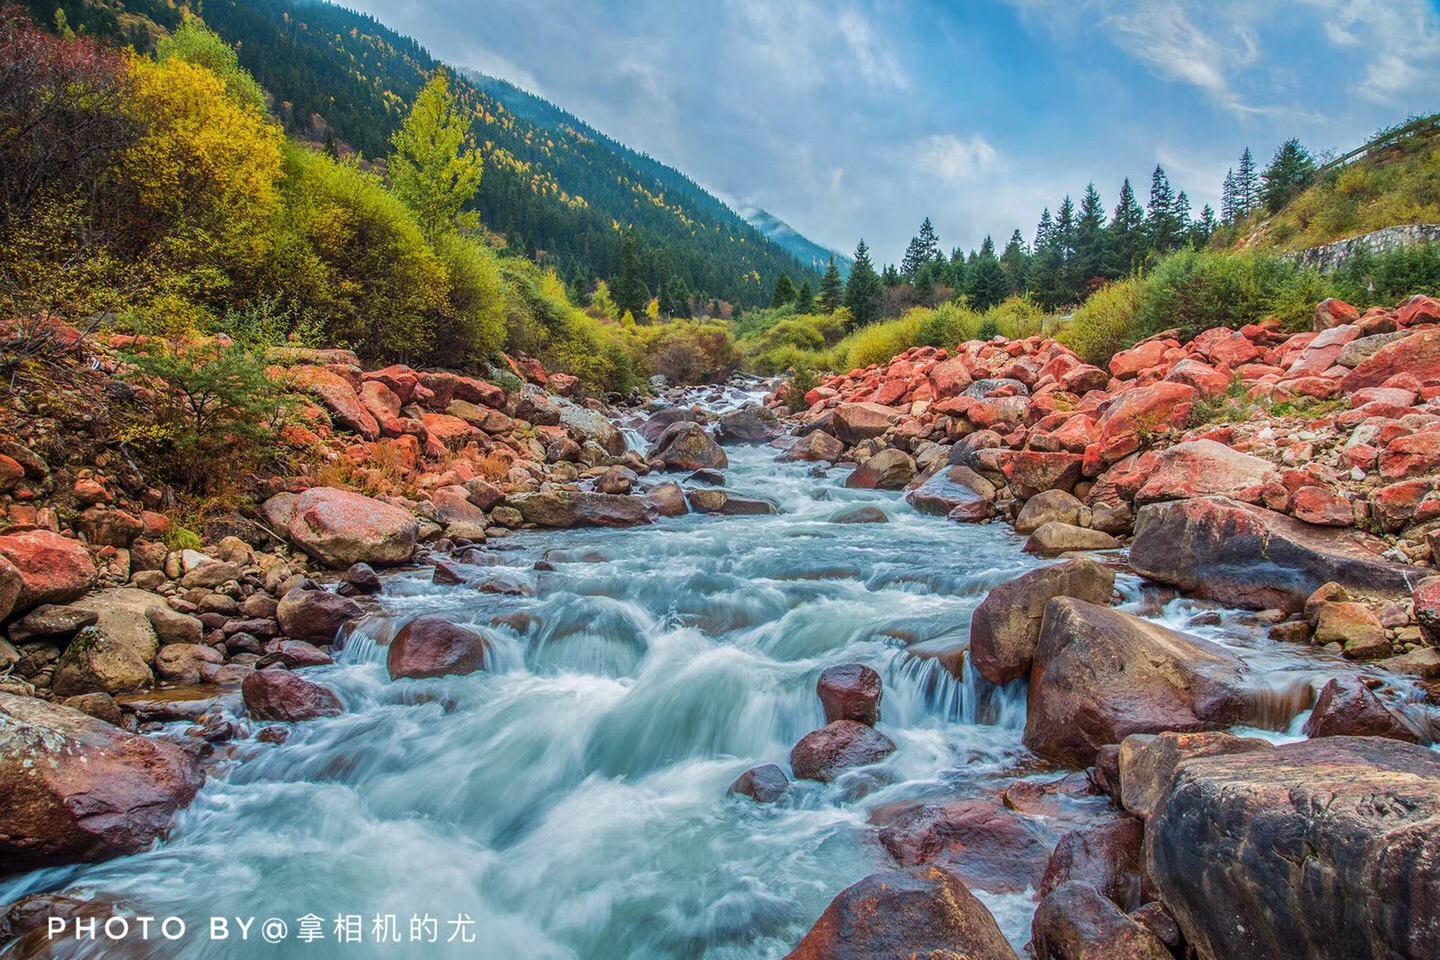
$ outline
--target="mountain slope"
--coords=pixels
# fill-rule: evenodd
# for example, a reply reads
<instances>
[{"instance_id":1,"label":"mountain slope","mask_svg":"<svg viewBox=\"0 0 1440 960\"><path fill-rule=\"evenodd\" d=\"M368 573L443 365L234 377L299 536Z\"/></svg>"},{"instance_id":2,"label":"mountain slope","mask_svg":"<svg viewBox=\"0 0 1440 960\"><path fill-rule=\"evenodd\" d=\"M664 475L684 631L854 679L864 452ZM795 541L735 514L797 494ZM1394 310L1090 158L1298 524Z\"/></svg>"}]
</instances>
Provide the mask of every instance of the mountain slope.
<instances>
[{"instance_id":1,"label":"mountain slope","mask_svg":"<svg viewBox=\"0 0 1440 960\"><path fill-rule=\"evenodd\" d=\"M746 214L746 220L767 237L788 251L799 260L814 269L823 272L832 256L843 277L847 276L854 260L842 253L828 249L798 233L787 223L765 209L758 208Z\"/></svg>"},{"instance_id":2,"label":"mountain slope","mask_svg":"<svg viewBox=\"0 0 1440 960\"><path fill-rule=\"evenodd\" d=\"M813 271L684 175L599 133L569 114L500 80L457 76L455 85L476 116L474 133L487 162L476 206L487 228L505 237L514 249L536 257L578 286L619 273L621 230L631 224L639 235L648 288L655 293L671 276L679 276L699 295L750 305L765 303L779 274L807 275ZM372 159L388 154L389 140L425 80L440 64L416 41L390 30L374 18L316 0L208 0L201 9L205 23L238 49L242 63L275 99L275 111L291 133L338 149L345 144ZM66 0L61 7L152 8L164 0ZM55 7L55 0L31 0L32 8Z\"/></svg>"}]
</instances>

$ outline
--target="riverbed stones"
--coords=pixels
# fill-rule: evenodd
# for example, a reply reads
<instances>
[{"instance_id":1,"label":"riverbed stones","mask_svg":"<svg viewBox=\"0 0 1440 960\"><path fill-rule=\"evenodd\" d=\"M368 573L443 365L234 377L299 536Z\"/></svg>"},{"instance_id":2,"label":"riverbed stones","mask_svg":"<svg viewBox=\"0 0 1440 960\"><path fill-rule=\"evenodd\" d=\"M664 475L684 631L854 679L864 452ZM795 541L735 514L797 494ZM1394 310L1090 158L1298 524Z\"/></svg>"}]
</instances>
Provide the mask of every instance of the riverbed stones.
<instances>
[{"instance_id":1,"label":"riverbed stones","mask_svg":"<svg viewBox=\"0 0 1440 960\"><path fill-rule=\"evenodd\" d=\"M883 691L881 677L875 670L863 664L852 663L828 667L817 680L817 693L820 699L827 724L839 720L850 720L873 726L880 718L880 708Z\"/></svg>"},{"instance_id":2,"label":"riverbed stones","mask_svg":"<svg viewBox=\"0 0 1440 960\"><path fill-rule=\"evenodd\" d=\"M1218 496L1144 505L1139 511L1129 559L1133 569L1147 578L1176 587L1194 596L1248 609L1279 609L1296 613L1315 590L1329 581L1368 595L1401 597L1412 593L1415 568L1381 559L1386 544L1359 531L1311 526L1270 510Z\"/></svg>"},{"instance_id":3,"label":"riverbed stones","mask_svg":"<svg viewBox=\"0 0 1440 960\"><path fill-rule=\"evenodd\" d=\"M245 707L252 716L259 720L275 722L297 722L312 719L336 716L343 712L343 707L338 697L327 688L305 679L287 669L274 668L253 671L242 681L241 688Z\"/></svg>"},{"instance_id":4,"label":"riverbed stones","mask_svg":"<svg viewBox=\"0 0 1440 960\"><path fill-rule=\"evenodd\" d=\"M1082 827L1064 836L1054 849L1039 887L1039 895L1044 898L1064 884L1078 882L1098 891L1121 910L1130 910L1140 906L1143 857L1143 825L1139 820L1129 817L1120 817Z\"/></svg>"},{"instance_id":5,"label":"riverbed stones","mask_svg":"<svg viewBox=\"0 0 1440 960\"><path fill-rule=\"evenodd\" d=\"M1001 684L1029 675L1046 608L1052 598L1065 596L1100 605L1109 605L1115 580L1114 570L1083 558L1063 562L1032 571L991 590L972 615L970 638L970 658L975 668L992 683Z\"/></svg>"},{"instance_id":6,"label":"riverbed stones","mask_svg":"<svg viewBox=\"0 0 1440 960\"><path fill-rule=\"evenodd\" d=\"M861 489L902 490L916 474L916 464L909 455L895 448L887 448L866 460L847 476L845 483L846 488Z\"/></svg>"},{"instance_id":7,"label":"riverbed stones","mask_svg":"<svg viewBox=\"0 0 1440 960\"><path fill-rule=\"evenodd\" d=\"M881 436L899 419L900 413L897 409L870 402L844 403L835 408L832 421L832 431L838 440L848 445L852 445Z\"/></svg>"},{"instance_id":8,"label":"riverbed stones","mask_svg":"<svg viewBox=\"0 0 1440 960\"><path fill-rule=\"evenodd\" d=\"M34 530L0 536L0 577L6 596L11 597L9 615L25 613L43 604L65 604L83 597L96 582L97 571L88 551L82 543L45 530Z\"/></svg>"},{"instance_id":9,"label":"riverbed stones","mask_svg":"<svg viewBox=\"0 0 1440 960\"><path fill-rule=\"evenodd\" d=\"M200 643L172 643L161 647L155 658L155 671L160 678L176 683L191 684L198 683L202 676L202 667L207 664L219 665L224 662L224 655L215 648Z\"/></svg>"},{"instance_id":10,"label":"riverbed stones","mask_svg":"<svg viewBox=\"0 0 1440 960\"><path fill-rule=\"evenodd\" d=\"M1128 917L1113 902L1091 886L1068 881L1042 899L1032 922L1032 944L1035 960L1173 960L1173 955L1161 939L1145 926Z\"/></svg>"},{"instance_id":11,"label":"riverbed stones","mask_svg":"<svg viewBox=\"0 0 1440 960\"><path fill-rule=\"evenodd\" d=\"M205 779L197 760L176 746L132 734L75 710L37 699L0 693L0 792L7 800L0 808L0 858L10 871L108 859L145 850L168 830L174 813L189 804Z\"/></svg>"},{"instance_id":12,"label":"riverbed stones","mask_svg":"<svg viewBox=\"0 0 1440 960\"><path fill-rule=\"evenodd\" d=\"M1041 822L1018 813L991 799L968 799L945 804L921 805L897 815L879 831L879 840L902 867L934 863L956 874L970 887L994 893L1013 893L1039 887L1051 854L1050 839Z\"/></svg>"},{"instance_id":13,"label":"riverbed stones","mask_svg":"<svg viewBox=\"0 0 1440 960\"><path fill-rule=\"evenodd\" d=\"M910 869L874 874L843 890L832 902L787 960L893 960L904 957L963 960L1019 960L987 908L971 893L957 876L937 867L923 866Z\"/></svg>"},{"instance_id":14,"label":"riverbed stones","mask_svg":"<svg viewBox=\"0 0 1440 960\"><path fill-rule=\"evenodd\" d=\"M1422 735L1412 725L1393 713L1356 677L1330 679L1321 691L1304 726L1306 737L1315 738L1331 736L1365 736L1382 737L1414 743L1422 742Z\"/></svg>"},{"instance_id":15,"label":"riverbed stones","mask_svg":"<svg viewBox=\"0 0 1440 960\"><path fill-rule=\"evenodd\" d=\"M895 744L885 735L865 724L851 720L837 720L803 737L790 752L790 765L796 778L829 782L834 780L847 770L855 767L877 763L896 750Z\"/></svg>"},{"instance_id":16,"label":"riverbed stones","mask_svg":"<svg viewBox=\"0 0 1440 960\"><path fill-rule=\"evenodd\" d=\"M1032 533L1023 548L1025 552L1044 557L1053 557L1067 552L1096 551L1117 549L1122 545L1116 538L1100 531L1052 520L1042 525Z\"/></svg>"},{"instance_id":17,"label":"riverbed stones","mask_svg":"<svg viewBox=\"0 0 1440 960\"><path fill-rule=\"evenodd\" d=\"M748 797L759 803L772 803L778 801L789 790L790 782L783 769L777 765L772 763L761 765L746 771L730 785L729 793Z\"/></svg>"},{"instance_id":18,"label":"riverbed stones","mask_svg":"<svg viewBox=\"0 0 1440 960\"><path fill-rule=\"evenodd\" d=\"M1147 868L1160 897L1200 956L1231 960L1278 960L1302 955L1310 960L1386 960L1440 956L1440 757L1424 747L1378 738L1329 737L1182 762L1146 831Z\"/></svg>"},{"instance_id":19,"label":"riverbed stones","mask_svg":"<svg viewBox=\"0 0 1440 960\"><path fill-rule=\"evenodd\" d=\"M875 506L862 504L846 508L829 517L829 522L841 524L855 524L888 523L890 518L883 509Z\"/></svg>"},{"instance_id":20,"label":"riverbed stones","mask_svg":"<svg viewBox=\"0 0 1440 960\"><path fill-rule=\"evenodd\" d=\"M839 440L823 430L814 430L800 438L783 453L780 459L826 463L836 463L844 453L845 445Z\"/></svg>"},{"instance_id":21,"label":"riverbed stones","mask_svg":"<svg viewBox=\"0 0 1440 960\"><path fill-rule=\"evenodd\" d=\"M753 444L766 443L780 435L783 428L772 411L765 407L753 403L731 412L723 414L717 420L714 430L716 439L722 444L731 443Z\"/></svg>"},{"instance_id":22,"label":"riverbed stones","mask_svg":"<svg viewBox=\"0 0 1440 960\"><path fill-rule=\"evenodd\" d=\"M146 689L154 684L154 675L147 660L132 645L114 640L103 628L97 626L84 628L68 645L57 663L51 688L57 697L65 697L94 692L117 694Z\"/></svg>"},{"instance_id":23,"label":"riverbed stones","mask_svg":"<svg viewBox=\"0 0 1440 960\"><path fill-rule=\"evenodd\" d=\"M687 491L686 496L691 508L699 513L729 515L763 515L779 513L778 507L766 500L740 496L723 489L706 488Z\"/></svg>"},{"instance_id":24,"label":"riverbed stones","mask_svg":"<svg viewBox=\"0 0 1440 960\"><path fill-rule=\"evenodd\" d=\"M334 641L340 629L348 622L364 616L364 608L354 600L326 590L295 588L284 594L276 608L276 616L281 630L289 637L318 644L328 644Z\"/></svg>"},{"instance_id":25,"label":"riverbed stones","mask_svg":"<svg viewBox=\"0 0 1440 960\"><path fill-rule=\"evenodd\" d=\"M1047 490L1028 499L1016 517L1014 526L1017 533L1028 534L1053 521L1077 526L1082 525L1082 519L1088 512L1083 503L1065 490Z\"/></svg>"},{"instance_id":26,"label":"riverbed stones","mask_svg":"<svg viewBox=\"0 0 1440 960\"><path fill-rule=\"evenodd\" d=\"M944 467L907 494L906 499L920 513L948 515L954 511L963 509L977 519L985 519L993 514L993 502L996 492L995 485L965 465Z\"/></svg>"},{"instance_id":27,"label":"riverbed stones","mask_svg":"<svg viewBox=\"0 0 1440 960\"><path fill-rule=\"evenodd\" d=\"M11 643L21 644L42 640L50 640L63 643L84 628L98 623L99 614L95 611L68 605L44 604L9 625L8 634Z\"/></svg>"},{"instance_id":28,"label":"riverbed stones","mask_svg":"<svg viewBox=\"0 0 1440 960\"><path fill-rule=\"evenodd\" d=\"M664 469L672 471L692 471L704 468L725 469L729 464L728 457L723 449L710 435L702 425L688 421L677 421L668 426L655 441L647 456L650 461L663 461Z\"/></svg>"},{"instance_id":29,"label":"riverbed stones","mask_svg":"<svg viewBox=\"0 0 1440 960\"><path fill-rule=\"evenodd\" d=\"M1415 587L1412 597L1415 618L1426 641L1433 646L1440 646L1440 576L1430 576Z\"/></svg>"},{"instance_id":30,"label":"riverbed stones","mask_svg":"<svg viewBox=\"0 0 1440 960\"><path fill-rule=\"evenodd\" d=\"M422 615L411 620L397 632L388 649L387 666L392 679L421 679L474 673L485 668L489 651L489 642L481 633L438 616Z\"/></svg>"},{"instance_id":31,"label":"riverbed stones","mask_svg":"<svg viewBox=\"0 0 1440 960\"><path fill-rule=\"evenodd\" d=\"M366 563L372 566L392 566L408 562L414 553L418 535L418 523L408 511L356 493L330 488L320 487L304 491L294 502L287 528L291 540L307 553L334 568L341 569L357 563Z\"/></svg>"},{"instance_id":32,"label":"riverbed stones","mask_svg":"<svg viewBox=\"0 0 1440 960\"><path fill-rule=\"evenodd\" d=\"M1064 597L1051 600L1046 609L1032 669L1024 743L1037 753L1058 762L1080 767L1091 766L1100 746L1122 742L1129 734L1219 729L1241 720L1249 705L1238 658L1219 645L1171 630L1108 607Z\"/></svg>"},{"instance_id":33,"label":"riverbed stones","mask_svg":"<svg viewBox=\"0 0 1440 960\"><path fill-rule=\"evenodd\" d=\"M1179 764L1189 759L1268 749L1269 742L1258 738L1245 738L1222 732L1182 733L1165 732L1158 734L1137 734L1126 737L1118 751L1119 779L1121 790L1120 803L1127 811L1145 820L1151 817L1163 799Z\"/></svg>"}]
</instances>

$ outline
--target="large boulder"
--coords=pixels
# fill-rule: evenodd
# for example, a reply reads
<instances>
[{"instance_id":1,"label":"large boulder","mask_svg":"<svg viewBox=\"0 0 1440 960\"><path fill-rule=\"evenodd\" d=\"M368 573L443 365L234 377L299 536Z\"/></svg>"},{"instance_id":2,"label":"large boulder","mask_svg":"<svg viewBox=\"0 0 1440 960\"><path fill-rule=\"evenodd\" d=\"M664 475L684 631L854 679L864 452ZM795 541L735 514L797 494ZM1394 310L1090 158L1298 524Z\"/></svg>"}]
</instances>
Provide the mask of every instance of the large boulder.
<instances>
[{"instance_id":1,"label":"large boulder","mask_svg":"<svg viewBox=\"0 0 1440 960\"><path fill-rule=\"evenodd\" d=\"M787 960L893 960L909 958L932 960L1019 960L987 908L966 887L956 875L937 867L923 866L907 870L873 874L839 893Z\"/></svg>"},{"instance_id":2,"label":"large boulder","mask_svg":"<svg viewBox=\"0 0 1440 960\"><path fill-rule=\"evenodd\" d=\"M707 468L721 469L729 466L728 455L701 425L687 421L674 422L657 438L647 456L649 460L663 460L666 470L677 470L692 471Z\"/></svg>"},{"instance_id":3,"label":"large boulder","mask_svg":"<svg viewBox=\"0 0 1440 960\"><path fill-rule=\"evenodd\" d=\"M1047 865L1039 889L1042 899L1066 883L1077 882L1095 889L1123 911L1139 907L1142 896L1143 826L1140 819L1121 817L1085 826L1066 835L1056 846Z\"/></svg>"},{"instance_id":4,"label":"large boulder","mask_svg":"<svg viewBox=\"0 0 1440 960\"><path fill-rule=\"evenodd\" d=\"M1056 597L1071 597L1094 604L1109 605L1115 578L1114 570L1087 559L1076 559L1040 568L993 588L972 614L970 637L970 656L972 665L991 683L1001 684L1029 675L1047 605Z\"/></svg>"},{"instance_id":5,"label":"large boulder","mask_svg":"<svg viewBox=\"0 0 1440 960\"><path fill-rule=\"evenodd\" d=\"M1154 468L1135 496L1136 504L1213 495L1226 496L1249 503L1267 503L1267 492L1272 502L1278 496L1283 507L1284 490L1279 473L1269 462L1207 438L1178 444L1161 452Z\"/></svg>"},{"instance_id":6,"label":"large boulder","mask_svg":"<svg viewBox=\"0 0 1440 960\"><path fill-rule=\"evenodd\" d=\"M205 779L200 766L190 754L170 744L132 734L75 710L37 699L0 693L0 797L0 857L6 873L133 854L145 850L168 830L173 814L190 803Z\"/></svg>"},{"instance_id":7,"label":"large boulder","mask_svg":"<svg viewBox=\"0 0 1440 960\"><path fill-rule=\"evenodd\" d=\"M1440 386L1440 327L1431 326L1386 343L1357 365L1341 382L1341 390L1347 394L1364 388L1380 386L1397 375L1404 374L1416 378L1424 386Z\"/></svg>"},{"instance_id":8,"label":"large boulder","mask_svg":"<svg viewBox=\"0 0 1440 960\"><path fill-rule=\"evenodd\" d=\"M84 628L68 645L57 664L51 688L56 696L67 697L91 693L121 694L146 689L154 684L154 675L148 662L130 646L116 641L100 627Z\"/></svg>"},{"instance_id":9,"label":"large boulder","mask_svg":"<svg viewBox=\"0 0 1440 960\"><path fill-rule=\"evenodd\" d=\"M1228 733L1215 731L1198 733L1165 732L1158 734L1135 734L1126 738L1120 746L1116 761L1120 790L1118 799L1127 811L1148 822L1168 791L1176 770L1182 762L1196 757L1221 755L1269 748L1269 741L1257 738L1238 737Z\"/></svg>"},{"instance_id":10,"label":"large boulder","mask_svg":"<svg viewBox=\"0 0 1440 960\"><path fill-rule=\"evenodd\" d=\"M885 735L865 724L851 720L837 720L803 737L790 752L790 764L796 778L832 782L849 768L876 763L882 760L896 749L895 744Z\"/></svg>"},{"instance_id":11,"label":"large boulder","mask_svg":"<svg viewBox=\"0 0 1440 960\"><path fill-rule=\"evenodd\" d=\"M1051 854L1050 840L1042 821L1022 815L992 799L969 799L941 805L921 805L900 814L880 829L880 842L903 867L935 863L960 876L969 886L995 893L1015 893L1040 886Z\"/></svg>"},{"instance_id":12,"label":"large boulder","mask_svg":"<svg viewBox=\"0 0 1440 960\"><path fill-rule=\"evenodd\" d=\"M343 712L343 706L334 693L325 687L307 680L288 670L274 668L253 671L246 676L241 686L244 704L251 715L262 721L283 722L295 722L323 717L336 716Z\"/></svg>"},{"instance_id":13,"label":"large boulder","mask_svg":"<svg viewBox=\"0 0 1440 960\"><path fill-rule=\"evenodd\" d=\"M1386 561L1378 556L1387 546L1376 538L1351 530L1315 527L1260 507L1217 496L1144 505L1139 511L1129 559L1131 567L1142 575L1207 600L1250 609L1279 609L1296 613L1316 588L1333 581L1363 594L1401 597L1411 592L1415 568Z\"/></svg>"},{"instance_id":14,"label":"large boulder","mask_svg":"<svg viewBox=\"0 0 1440 960\"><path fill-rule=\"evenodd\" d=\"M330 488L313 488L300 495L295 502L288 528L290 539L307 553L333 568L342 569L361 562L376 566L390 566L408 562L413 555L418 535L418 522L408 511L356 493Z\"/></svg>"},{"instance_id":15,"label":"large boulder","mask_svg":"<svg viewBox=\"0 0 1440 960\"><path fill-rule=\"evenodd\" d=\"M959 510L975 513L975 519L983 519L993 514L993 502L996 492L995 485L967 466L949 466L941 469L907 494L906 499L918 512L947 515Z\"/></svg>"},{"instance_id":16,"label":"large boulder","mask_svg":"<svg viewBox=\"0 0 1440 960\"><path fill-rule=\"evenodd\" d=\"M1216 729L1234 724L1245 716L1249 705L1237 657L1218 645L1173 631L1119 611L1063 596L1050 601L1046 609L1031 676L1025 743L1035 752L1062 763L1082 767L1093 764L1099 747L1119 743L1129 734Z\"/></svg>"},{"instance_id":17,"label":"large boulder","mask_svg":"<svg viewBox=\"0 0 1440 960\"><path fill-rule=\"evenodd\" d=\"M1331 737L1182 762L1146 831L1146 867L1161 899L1201 957L1210 960L1277 960L1299 956L1312 960L1396 960L1440 955L1440 755L1419 746L1375 738Z\"/></svg>"},{"instance_id":18,"label":"large boulder","mask_svg":"<svg viewBox=\"0 0 1440 960\"><path fill-rule=\"evenodd\" d=\"M822 430L815 430L800 438L781 455L780 460L791 460L834 463L844 454L845 445L839 440Z\"/></svg>"},{"instance_id":19,"label":"large boulder","mask_svg":"<svg viewBox=\"0 0 1440 960\"><path fill-rule=\"evenodd\" d=\"M1174 960L1171 952L1155 933L1126 915L1111 901L1094 888L1078 882L1069 882L1060 886L1042 899L1032 922L1032 944L1035 960Z\"/></svg>"},{"instance_id":20,"label":"large boulder","mask_svg":"<svg viewBox=\"0 0 1440 960\"><path fill-rule=\"evenodd\" d=\"M1042 525L1031 534L1023 548L1025 552L1044 557L1052 557L1071 552L1084 552L1117 549L1122 545L1116 538L1102 531L1051 520Z\"/></svg>"},{"instance_id":21,"label":"large boulder","mask_svg":"<svg viewBox=\"0 0 1440 960\"><path fill-rule=\"evenodd\" d=\"M291 638L318 644L328 644L334 641L339 630L348 622L364 616L364 608L353 599L325 590L294 588L286 593L277 606L276 617L284 634Z\"/></svg>"},{"instance_id":22,"label":"large boulder","mask_svg":"<svg viewBox=\"0 0 1440 960\"><path fill-rule=\"evenodd\" d=\"M433 615L422 615L411 620L396 634L388 649L387 666L392 679L419 679L455 675L466 675L485 669L490 644L483 635L476 631Z\"/></svg>"},{"instance_id":23,"label":"large boulder","mask_svg":"<svg viewBox=\"0 0 1440 960\"><path fill-rule=\"evenodd\" d=\"M8 580L11 585L4 589L14 597L9 614L22 614L42 604L64 604L84 596L96 582L96 568L87 549L82 543L45 530L34 530L0 537L0 564L8 563L9 570L0 574L0 580ZM17 590L13 581L18 577Z\"/></svg>"},{"instance_id":24,"label":"large boulder","mask_svg":"<svg viewBox=\"0 0 1440 960\"><path fill-rule=\"evenodd\" d=\"M770 803L778 801L789 790L790 782L782 768L775 764L769 763L747 770L731 784L728 793L748 797L759 803Z\"/></svg>"},{"instance_id":25,"label":"large boulder","mask_svg":"<svg viewBox=\"0 0 1440 960\"><path fill-rule=\"evenodd\" d=\"M152 661L161 645L152 617L171 612L164 598L147 591L131 588L114 588L93 593L74 603L74 607L97 614L96 625L113 643L130 651L135 657L144 662Z\"/></svg>"},{"instance_id":26,"label":"large boulder","mask_svg":"<svg viewBox=\"0 0 1440 960\"><path fill-rule=\"evenodd\" d=\"M767 443L780 435L784 429L772 411L757 404L748 404L742 408L720 416L715 426L715 437L721 443Z\"/></svg>"},{"instance_id":27,"label":"large boulder","mask_svg":"<svg viewBox=\"0 0 1440 960\"><path fill-rule=\"evenodd\" d=\"M872 726L880 719L880 705L883 693L882 679L875 670L863 664L851 663L827 668L817 682L817 689L827 724L839 720L852 720Z\"/></svg>"},{"instance_id":28,"label":"large boulder","mask_svg":"<svg viewBox=\"0 0 1440 960\"><path fill-rule=\"evenodd\" d=\"M652 444L656 442L669 426L679 422L689 422L703 424L707 422L707 416L702 410L695 408L667 407L654 413L640 426L639 431L644 440Z\"/></svg>"},{"instance_id":29,"label":"large boulder","mask_svg":"<svg viewBox=\"0 0 1440 960\"><path fill-rule=\"evenodd\" d=\"M348 380L328 368L313 366L295 366L286 371L286 378L291 386L316 396L327 410L336 426L359 435L370 441L379 440L381 433L379 425Z\"/></svg>"},{"instance_id":30,"label":"large boulder","mask_svg":"<svg viewBox=\"0 0 1440 960\"><path fill-rule=\"evenodd\" d=\"M881 436L899 419L900 412L894 408L874 403L842 403L833 411L832 430L836 437L845 444L850 445Z\"/></svg>"},{"instance_id":31,"label":"large boulder","mask_svg":"<svg viewBox=\"0 0 1440 960\"><path fill-rule=\"evenodd\" d=\"M517 494L507 497L506 504L518 510L525 522L544 527L565 528L581 526L624 527L651 523L651 517L644 498L595 492L541 491Z\"/></svg>"},{"instance_id":32,"label":"large boulder","mask_svg":"<svg viewBox=\"0 0 1440 960\"><path fill-rule=\"evenodd\" d=\"M729 515L761 515L776 514L780 512L776 505L767 500L740 496L721 489L695 489L686 492L686 500L697 513Z\"/></svg>"},{"instance_id":33,"label":"large boulder","mask_svg":"<svg viewBox=\"0 0 1440 960\"><path fill-rule=\"evenodd\" d=\"M1424 739L1419 731L1404 719L1392 712L1357 678L1338 678L1329 680L1320 693L1304 726L1305 736L1312 738L1335 736L1363 736L1382 737L1416 743Z\"/></svg>"},{"instance_id":34,"label":"large boulder","mask_svg":"<svg viewBox=\"0 0 1440 960\"><path fill-rule=\"evenodd\" d=\"M560 424L582 441L591 440L598 444L608 455L617 457L623 455L628 447L623 435L602 413L570 403L561 403L560 408Z\"/></svg>"},{"instance_id":35,"label":"large boulder","mask_svg":"<svg viewBox=\"0 0 1440 960\"><path fill-rule=\"evenodd\" d=\"M846 488L865 489L899 490L904 488L916 474L916 464L909 455L895 448L886 448L861 464L845 479Z\"/></svg>"},{"instance_id":36,"label":"large boulder","mask_svg":"<svg viewBox=\"0 0 1440 960\"><path fill-rule=\"evenodd\" d=\"M1058 522L1070 525L1080 525L1085 508L1082 502L1066 491L1056 489L1042 492L1026 500L1015 520L1016 533L1028 534L1051 522Z\"/></svg>"}]
</instances>

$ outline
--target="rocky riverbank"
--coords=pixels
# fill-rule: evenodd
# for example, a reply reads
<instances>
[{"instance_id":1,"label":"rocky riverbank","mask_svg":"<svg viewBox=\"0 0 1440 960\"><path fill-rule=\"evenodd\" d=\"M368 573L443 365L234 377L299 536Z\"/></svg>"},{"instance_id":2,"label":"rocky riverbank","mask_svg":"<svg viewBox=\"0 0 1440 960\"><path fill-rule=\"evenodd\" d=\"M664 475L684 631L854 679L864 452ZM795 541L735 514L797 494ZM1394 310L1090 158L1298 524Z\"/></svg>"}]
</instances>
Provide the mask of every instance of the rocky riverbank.
<instances>
[{"instance_id":1,"label":"rocky riverbank","mask_svg":"<svg viewBox=\"0 0 1440 960\"><path fill-rule=\"evenodd\" d=\"M962 523L1009 523L1048 564L988 588L959 644L923 654L987 697L1024 687L1023 743L1050 778L1011 777L995 792L899 801L871 811L874 840L894 865L844 890L791 957L1017 956L982 897L1036 895L1031 947L1036 957L1426 957L1440 949L1431 909L1440 893L1434 711L1383 680L1386 670L1416 692L1440 676L1440 579L1434 578L1440 423L1440 302L1419 298L1361 318L1334 301L1319 305L1316 332L1285 338L1262 326L1148 341L1096 369L1051 340L993 341L912 353L817 386L805 412L755 404L711 414L683 393L629 411L567 397L571 384L519 362L524 384L396 367L366 372L343 350L283 355L274 372L304 405L313 427L288 432L302 469L255 480L255 509L211 518L202 544L175 543L163 501L116 444L65 452L51 404L10 411L0 465L7 528L0 536L0 746L0 850L11 873L133 855L163 839L216 760L247 744L282 750L298 725L344 715L346 701L308 669L330 667L342 645L369 628L391 683L468 676L505 662L497 624L526 639L536 615L507 608L485 627L433 613L394 619L381 604L396 582L449 585L496 607L536 596L541 575L592 558L570 545L519 571L502 559L515 531L635 527L690 514L782 519L782 501L731 488L727 445L767 445L794 470L847 466L846 489L898 491L914 508ZM870 664L845 661L822 670L814 687L823 723L733 782L731 802L769 807L818 788L843 805L884 787L883 767L905 744L884 722L884 679ZM1281 717L1243 651L1121 610L1115 574L1127 566L1153 583L1247 613L1276 642L1312 645L1336 656L1333 680L1298 696ZM108 911L111 906L47 893L27 897L2 914L0 936L20 939L21 956L46 956L45 918ZM119 366L114 344L99 344L67 373L73 400L104 395ZM1279 730L1308 708L1303 741L1277 744L1227 732L1237 725ZM831 524L890 523L885 510L871 503L834 510ZM744 621L738 607L721 616L707 601L690 615ZM369 494L318 481L342 476ZM798 579L847 576L823 567Z\"/></svg>"}]
</instances>

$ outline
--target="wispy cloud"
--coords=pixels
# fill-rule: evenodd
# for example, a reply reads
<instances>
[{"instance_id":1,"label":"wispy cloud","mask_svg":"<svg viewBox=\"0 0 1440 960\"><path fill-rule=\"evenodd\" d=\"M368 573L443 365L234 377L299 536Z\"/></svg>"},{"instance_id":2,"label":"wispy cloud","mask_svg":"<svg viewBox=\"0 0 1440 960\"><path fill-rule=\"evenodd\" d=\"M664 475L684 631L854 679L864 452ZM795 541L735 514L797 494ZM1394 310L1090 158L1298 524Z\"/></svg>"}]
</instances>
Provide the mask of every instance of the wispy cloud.
<instances>
[{"instance_id":1,"label":"wispy cloud","mask_svg":"<svg viewBox=\"0 0 1440 960\"><path fill-rule=\"evenodd\" d=\"M1363 95L1377 102L1389 102L1408 92L1440 89L1440 11L1427 0L1302 0L1306 5L1317 11L1330 42L1351 57L1369 58L1359 90Z\"/></svg>"},{"instance_id":2,"label":"wispy cloud","mask_svg":"<svg viewBox=\"0 0 1440 960\"><path fill-rule=\"evenodd\" d=\"M980 135L964 137L951 133L930 135L913 143L905 153L916 169L946 185L952 186L971 179L991 169L998 158L998 152Z\"/></svg>"}]
</instances>

